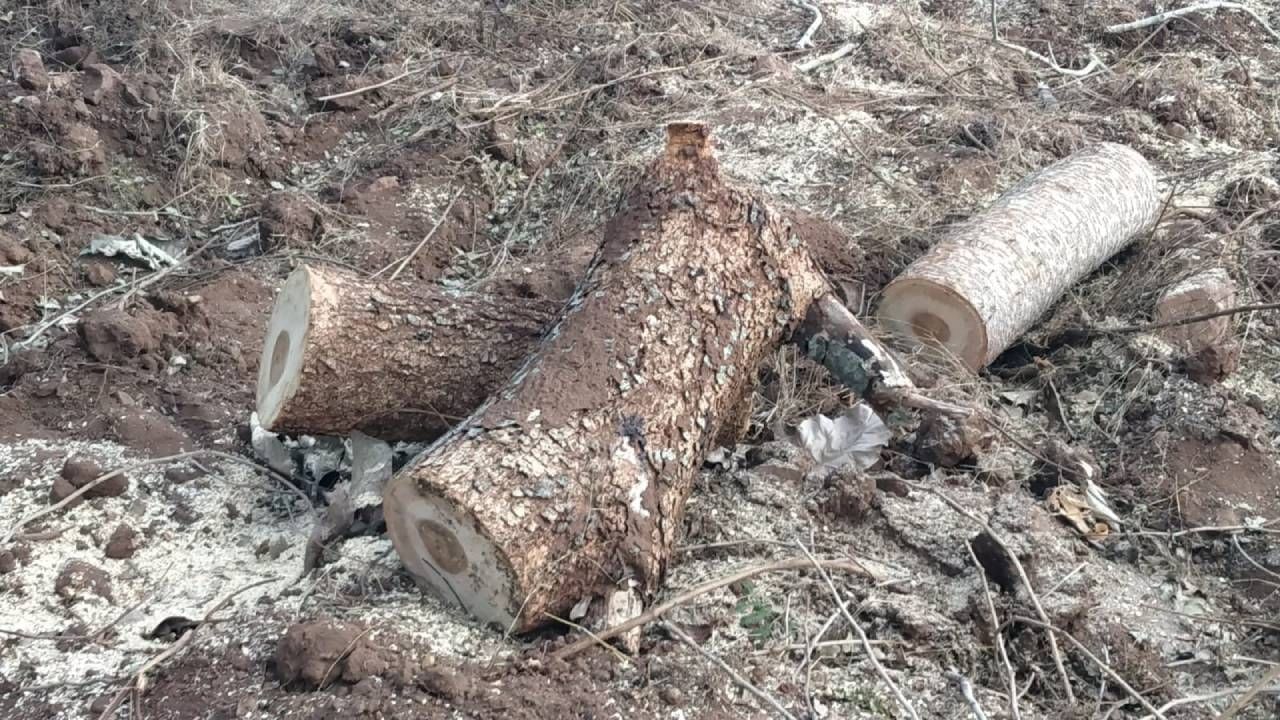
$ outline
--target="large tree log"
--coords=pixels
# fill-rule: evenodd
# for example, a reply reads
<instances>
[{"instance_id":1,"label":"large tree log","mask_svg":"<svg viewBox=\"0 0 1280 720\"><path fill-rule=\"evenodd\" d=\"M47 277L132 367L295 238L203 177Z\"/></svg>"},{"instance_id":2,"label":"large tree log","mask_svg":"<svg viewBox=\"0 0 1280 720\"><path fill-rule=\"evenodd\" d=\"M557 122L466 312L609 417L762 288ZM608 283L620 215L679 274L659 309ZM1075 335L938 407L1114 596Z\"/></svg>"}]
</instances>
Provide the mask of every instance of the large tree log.
<instances>
[{"instance_id":1,"label":"large tree log","mask_svg":"<svg viewBox=\"0 0 1280 720\"><path fill-rule=\"evenodd\" d=\"M608 228L597 258L563 316L527 364L488 403L393 478L383 497L388 529L401 559L419 582L486 621L523 631L566 613L578 601L629 579L644 596L661 583L691 485L722 419L746 394L757 366L826 287L823 278L790 228L758 199L723 186L703 126L682 124L669 127L667 148Z\"/></svg>"},{"instance_id":2,"label":"large tree log","mask_svg":"<svg viewBox=\"0 0 1280 720\"><path fill-rule=\"evenodd\" d=\"M532 267L515 267L488 281L483 292L469 292L403 282L373 282L345 270L302 266L290 275L276 300L268 326L259 367L257 390L257 410L261 424L272 431L345 436L356 430L388 440L422 440L435 438L471 413L525 361L584 273L591 254L574 248Z\"/></svg>"},{"instance_id":3,"label":"large tree log","mask_svg":"<svg viewBox=\"0 0 1280 720\"><path fill-rule=\"evenodd\" d=\"M1029 328L1066 290L1155 223L1162 203L1153 169L1139 153L1123 145L1102 142L1086 148L1024 179L999 198L990 208L951 229L941 241L885 288L877 313L883 324L921 345L940 345L975 370L988 364Z\"/></svg>"}]
</instances>

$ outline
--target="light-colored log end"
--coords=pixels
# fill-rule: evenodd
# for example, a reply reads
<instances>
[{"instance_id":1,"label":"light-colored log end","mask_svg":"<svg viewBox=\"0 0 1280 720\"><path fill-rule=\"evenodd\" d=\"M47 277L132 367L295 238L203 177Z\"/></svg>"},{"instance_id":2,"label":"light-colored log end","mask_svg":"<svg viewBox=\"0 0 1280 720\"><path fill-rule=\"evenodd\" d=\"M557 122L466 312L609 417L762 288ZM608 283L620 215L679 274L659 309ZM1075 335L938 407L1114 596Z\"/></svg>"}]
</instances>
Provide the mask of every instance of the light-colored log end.
<instances>
[{"instance_id":1,"label":"light-colored log end","mask_svg":"<svg viewBox=\"0 0 1280 720\"><path fill-rule=\"evenodd\" d=\"M259 365L256 399L257 413L264 428L273 429L283 409L299 388L303 364L306 335L310 326L313 274L304 266L294 271L287 279L275 302L266 333Z\"/></svg>"},{"instance_id":2,"label":"light-colored log end","mask_svg":"<svg viewBox=\"0 0 1280 720\"><path fill-rule=\"evenodd\" d=\"M988 338L986 328L978 311L965 299L944 285L920 278L900 278L885 288L878 309L878 318L884 327L918 347L933 347L959 359L969 368L978 370L988 362Z\"/></svg>"},{"instance_id":3,"label":"light-colored log end","mask_svg":"<svg viewBox=\"0 0 1280 720\"><path fill-rule=\"evenodd\" d=\"M399 556L417 583L450 604L459 605L475 617L505 630L512 627L522 602L515 594L506 559L476 525L472 516L445 499L421 490L411 476L400 474L393 478L384 494L384 513L389 534Z\"/></svg>"}]
</instances>

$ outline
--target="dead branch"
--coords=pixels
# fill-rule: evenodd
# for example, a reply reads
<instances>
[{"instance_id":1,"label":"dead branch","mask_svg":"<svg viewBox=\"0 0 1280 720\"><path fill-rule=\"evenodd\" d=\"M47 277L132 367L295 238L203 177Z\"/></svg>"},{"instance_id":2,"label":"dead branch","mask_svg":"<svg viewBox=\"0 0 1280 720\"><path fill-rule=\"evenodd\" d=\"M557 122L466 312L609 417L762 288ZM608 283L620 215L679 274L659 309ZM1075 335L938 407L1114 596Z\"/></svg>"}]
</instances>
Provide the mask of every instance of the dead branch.
<instances>
[{"instance_id":1,"label":"dead branch","mask_svg":"<svg viewBox=\"0 0 1280 720\"><path fill-rule=\"evenodd\" d=\"M1110 34L1116 34L1161 24L1170 20L1191 14L1219 10L1234 10L1242 12L1248 15L1255 21L1274 39L1280 41L1280 34L1258 13L1242 3L1216 0L1211 0L1156 14L1136 21L1108 26L1104 31Z\"/></svg>"},{"instance_id":2,"label":"dead branch","mask_svg":"<svg viewBox=\"0 0 1280 720\"><path fill-rule=\"evenodd\" d=\"M831 52L817 56L796 65L796 69L805 73L810 72L822 66L839 60L850 54L857 46L851 42L847 42Z\"/></svg>"},{"instance_id":3,"label":"dead branch","mask_svg":"<svg viewBox=\"0 0 1280 720\"><path fill-rule=\"evenodd\" d=\"M22 518L0 538L0 546L8 543L21 528L40 518L50 515L66 507L88 492L110 479L147 467L172 463L199 456L208 456L245 465L267 473L278 480L307 503L313 511L315 506L306 495L282 475L260 464L246 458L214 450L197 450L144 461L108 472L90 481L55 504L32 513Z\"/></svg>"},{"instance_id":4,"label":"dead branch","mask_svg":"<svg viewBox=\"0 0 1280 720\"><path fill-rule=\"evenodd\" d=\"M1262 693L1276 694L1280 692L1280 687L1267 687L1280 678L1280 665L1275 665L1255 683L1247 689L1218 718L1218 720L1231 720L1236 714L1250 703L1258 695Z\"/></svg>"},{"instance_id":5,"label":"dead branch","mask_svg":"<svg viewBox=\"0 0 1280 720\"><path fill-rule=\"evenodd\" d=\"M812 568L813 562L807 557L795 557L782 560L750 566L724 576L710 580L687 590L627 621L604 630L591 637L580 639L552 653L550 657L557 660L565 660L578 654L600 641L604 641L658 619L673 609L716 590L766 573ZM821 559L817 562L825 569L835 569L875 580L875 576L856 560L840 559Z\"/></svg>"},{"instance_id":6,"label":"dead branch","mask_svg":"<svg viewBox=\"0 0 1280 720\"><path fill-rule=\"evenodd\" d=\"M1093 336L1140 333L1199 322L1216 318L1252 312L1276 310L1280 309L1280 302L1272 302L1237 306L1213 312L1190 316L1167 321L1107 328L1098 327L1078 328L1063 331L1062 335L1070 335L1082 332L1086 337Z\"/></svg>"},{"instance_id":7,"label":"dead branch","mask_svg":"<svg viewBox=\"0 0 1280 720\"><path fill-rule=\"evenodd\" d=\"M975 719L976 720L990 720L975 696L972 684L967 677L960 673L954 668L950 668L944 675L958 686Z\"/></svg>"},{"instance_id":8,"label":"dead branch","mask_svg":"<svg viewBox=\"0 0 1280 720\"><path fill-rule=\"evenodd\" d=\"M999 34L998 27L997 0L990 0L992 41L999 46L1018 52L1024 56L1038 61L1045 65L1055 72L1061 75L1078 78L1086 76L1094 72L1099 67L1106 68L1105 64L1091 51L1089 64L1083 69L1062 68L1053 58L1043 55L1023 46L1002 39Z\"/></svg>"},{"instance_id":9,"label":"dead branch","mask_svg":"<svg viewBox=\"0 0 1280 720\"><path fill-rule=\"evenodd\" d=\"M972 544L966 541L966 548L970 557L973 562L983 586L985 598L992 623L992 629L998 657L1006 671L1005 677L1008 693L1011 717L1015 720L1021 720L1021 716L1018 701L1018 691L1015 671L1009 658L1003 635L999 629L1002 625L999 621L989 583L984 569L972 548Z\"/></svg>"},{"instance_id":10,"label":"dead branch","mask_svg":"<svg viewBox=\"0 0 1280 720\"><path fill-rule=\"evenodd\" d=\"M459 189L452 197L433 226L411 252L398 262L392 262L370 275L370 279L375 279L395 265L395 269L387 279L394 281L404 269L432 238L443 224L455 204L464 190Z\"/></svg>"},{"instance_id":11,"label":"dead branch","mask_svg":"<svg viewBox=\"0 0 1280 720\"><path fill-rule=\"evenodd\" d=\"M384 87L412 75L422 72L429 68L425 66L414 69L407 70L395 76L373 84L351 90L333 94L314 98L315 101L322 103L354 96Z\"/></svg>"},{"instance_id":12,"label":"dead branch","mask_svg":"<svg viewBox=\"0 0 1280 720\"><path fill-rule=\"evenodd\" d=\"M919 720L919 716L913 707L876 657L868 639L860 624L848 610L846 602L832 581L825 569L803 544L797 541L797 545L822 578L840 611L857 635L869 660L882 680L889 688L898 703L913 720Z\"/></svg>"},{"instance_id":13,"label":"dead branch","mask_svg":"<svg viewBox=\"0 0 1280 720\"><path fill-rule=\"evenodd\" d=\"M824 19L820 9L815 5L803 0L792 0L795 5L810 11L813 15L813 19L811 23L794 45L795 49L799 50L806 49L813 47L813 36L822 24Z\"/></svg>"},{"instance_id":14,"label":"dead branch","mask_svg":"<svg viewBox=\"0 0 1280 720\"><path fill-rule=\"evenodd\" d=\"M945 493L930 486L907 481L908 486L935 495L954 510L980 527L998 545L1008 558L1018 574L1019 578L1026 589L1033 606L1044 625L1051 626L1049 619L1021 562L1002 537L985 521L973 514ZM1049 633L1047 637L1057 669L1069 702L1074 705L1076 701L1059 647L1053 634Z\"/></svg>"},{"instance_id":15,"label":"dead branch","mask_svg":"<svg viewBox=\"0 0 1280 720\"><path fill-rule=\"evenodd\" d=\"M1040 628L1048 632L1050 637L1060 633L1077 649L1113 680L1147 711L1153 716L1162 720L1166 720L1162 710L1155 707L1140 693L1129 684L1113 669L1104 661L1096 656L1082 643L1071 634L1049 623L1020 616L1013 616L1006 624L1017 622Z\"/></svg>"},{"instance_id":16,"label":"dead branch","mask_svg":"<svg viewBox=\"0 0 1280 720\"><path fill-rule=\"evenodd\" d=\"M721 659L703 648L675 624L660 620L661 627L704 657L715 664L728 674L736 684L770 707L781 717L787 720L796 720L795 716L783 707L779 701L750 682Z\"/></svg>"}]
</instances>

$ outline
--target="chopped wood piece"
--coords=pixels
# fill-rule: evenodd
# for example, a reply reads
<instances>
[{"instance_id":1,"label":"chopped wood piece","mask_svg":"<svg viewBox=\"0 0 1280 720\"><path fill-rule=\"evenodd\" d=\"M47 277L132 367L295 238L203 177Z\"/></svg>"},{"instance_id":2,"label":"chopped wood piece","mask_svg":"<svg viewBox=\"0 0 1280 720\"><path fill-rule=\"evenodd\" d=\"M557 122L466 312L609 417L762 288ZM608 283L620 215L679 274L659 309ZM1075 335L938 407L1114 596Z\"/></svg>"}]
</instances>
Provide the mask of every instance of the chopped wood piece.
<instances>
[{"instance_id":1,"label":"chopped wood piece","mask_svg":"<svg viewBox=\"0 0 1280 720\"><path fill-rule=\"evenodd\" d=\"M303 266L290 275L277 300L269 322L258 376L257 409L262 426L278 432L344 435L356 430L388 440L418 440L438 436L473 410L522 363L560 307L560 302L459 292L404 282L371 282L349 271Z\"/></svg>"},{"instance_id":2,"label":"chopped wood piece","mask_svg":"<svg viewBox=\"0 0 1280 720\"><path fill-rule=\"evenodd\" d=\"M1155 318L1157 323L1169 322L1225 310L1235 305L1235 284L1224 269L1214 268L1188 278L1168 288L1156 303ZM1208 347L1222 344L1230 335L1232 319L1229 315L1206 320L1163 328L1158 331L1161 337L1184 353L1193 355Z\"/></svg>"},{"instance_id":3,"label":"chopped wood piece","mask_svg":"<svg viewBox=\"0 0 1280 720\"><path fill-rule=\"evenodd\" d=\"M1155 223L1162 203L1153 170L1141 155L1126 146L1099 142L1022 180L998 199L989 209L952 228L942 240L886 287L877 313L884 325L918 345L939 346L975 371L992 361L1021 335L1070 287Z\"/></svg>"},{"instance_id":4,"label":"chopped wood piece","mask_svg":"<svg viewBox=\"0 0 1280 720\"><path fill-rule=\"evenodd\" d=\"M706 127L693 124L669 125L667 149L607 228L603 244L567 310L525 366L481 408L393 478L383 498L389 533L408 570L420 583L484 620L521 633L569 612L583 597L603 595L620 578L631 577L641 598L651 598L663 578L694 478L721 424L750 388L758 363L773 350L827 287L821 274L787 224L756 197L727 188L721 182Z\"/></svg>"}]
</instances>

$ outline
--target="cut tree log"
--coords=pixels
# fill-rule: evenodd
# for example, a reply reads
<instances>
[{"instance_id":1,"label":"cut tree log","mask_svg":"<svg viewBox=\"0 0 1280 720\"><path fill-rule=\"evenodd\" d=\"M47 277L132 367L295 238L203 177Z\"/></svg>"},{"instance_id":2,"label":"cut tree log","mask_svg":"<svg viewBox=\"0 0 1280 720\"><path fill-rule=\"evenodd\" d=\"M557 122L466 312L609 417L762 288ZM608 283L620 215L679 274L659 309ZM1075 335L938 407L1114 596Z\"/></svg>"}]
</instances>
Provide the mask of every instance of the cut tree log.
<instances>
[{"instance_id":1,"label":"cut tree log","mask_svg":"<svg viewBox=\"0 0 1280 720\"><path fill-rule=\"evenodd\" d=\"M1156 222L1162 203L1153 169L1138 152L1119 144L1101 143L1090 146L1022 180L998 199L989 209L950 229L940 241L885 288L878 310L880 321L919 346L939 346L975 370L987 365L1018 338L1068 289Z\"/></svg>"},{"instance_id":2,"label":"cut tree log","mask_svg":"<svg viewBox=\"0 0 1280 720\"><path fill-rule=\"evenodd\" d=\"M346 435L355 430L387 440L422 440L438 436L472 412L523 363L561 307L563 298L545 299L450 291L435 285L425 287L406 282L371 282L350 271L303 266L290 275L279 295L269 322L258 374L257 411L263 426L277 432Z\"/></svg>"},{"instance_id":3,"label":"cut tree log","mask_svg":"<svg viewBox=\"0 0 1280 720\"><path fill-rule=\"evenodd\" d=\"M596 258L565 313L522 369L489 401L394 477L383 496L389 533L403 562L417 581L483 620L520 632L562 616L584 597L603 595L632 581L642 598L652 597L664 575L691 486L721 422L749 389L759 362L780 343L827 284L791 228L759 199L722 185L706 128L695 124L669 125L666 150L609 225Z\"/></svg>"},{"instance_id":4,"label":"cut tree log","mask_svg":"<svg viewBox=\"0 0 1280 720\"><path fill-rule=\"evenodd\" d=\"M403 282L369 281L350 271L302 266L290 276L275 301L260 359L257 389L257 410L262 426L275 432L345 436L357 431L388 440L424 441L434 439L472 412L520 366L580 281L594 248L582 243L528 265L517 265L487 280L479 291L473 292Z\"/></svg>"},{"instance_id":5,"label":"cut tree log","mask_svg":"<svg viewBox=\"0 0 1280 720\"><path fill-rule=\"evenodd\" d=\"M1156 304L1155 320L1158 324L1226 310L1235 304L1235 284L1223 268L1213 268L1199 273L1173 285L1165 291ZM1193 355L1208 347L1221 344L1228 339L1231 330L1232 318L1227 315L1197 322L1161 328L1158 332L1162 338L1187 355Z\"/></svg>"}]
</instances>

